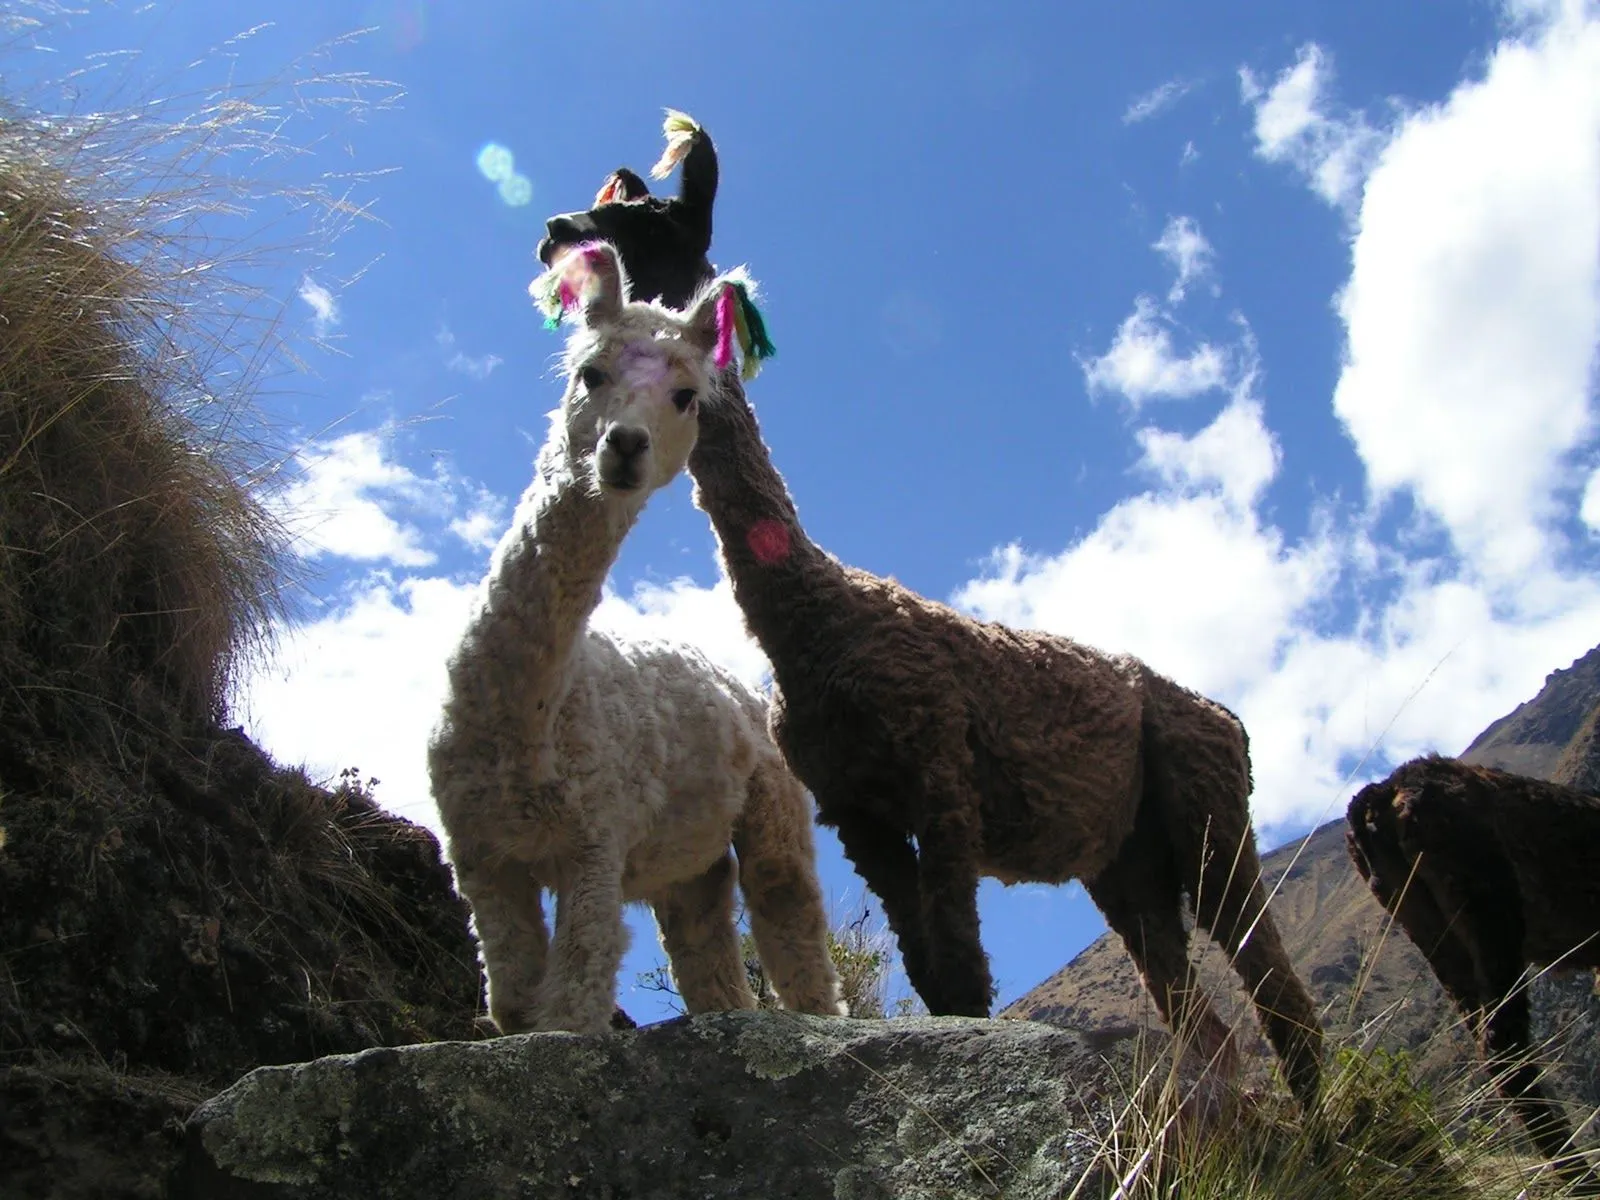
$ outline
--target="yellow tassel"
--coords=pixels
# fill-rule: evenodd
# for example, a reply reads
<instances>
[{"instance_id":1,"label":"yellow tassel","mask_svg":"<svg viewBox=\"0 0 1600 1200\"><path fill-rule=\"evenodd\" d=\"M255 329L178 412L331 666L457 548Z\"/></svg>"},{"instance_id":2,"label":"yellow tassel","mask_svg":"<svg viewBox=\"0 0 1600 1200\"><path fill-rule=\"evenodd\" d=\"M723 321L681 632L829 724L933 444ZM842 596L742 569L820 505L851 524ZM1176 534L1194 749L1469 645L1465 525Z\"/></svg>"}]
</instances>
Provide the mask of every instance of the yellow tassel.
<instances>
[{"instance_id":1,"label":"yellow tassel","mask_svg":"<svg viewBox=\"0 0 1600 1200\"><path fill-rule=\"evenodd\" d=\"M666 138L666 146L661 157L651 169L651 177L658 180L665 179L687 154L695 136L700 133L701 128L693 118L679 110L665 109L666 115L663 125L663 131Z\"/></svg>"}]
</instances>

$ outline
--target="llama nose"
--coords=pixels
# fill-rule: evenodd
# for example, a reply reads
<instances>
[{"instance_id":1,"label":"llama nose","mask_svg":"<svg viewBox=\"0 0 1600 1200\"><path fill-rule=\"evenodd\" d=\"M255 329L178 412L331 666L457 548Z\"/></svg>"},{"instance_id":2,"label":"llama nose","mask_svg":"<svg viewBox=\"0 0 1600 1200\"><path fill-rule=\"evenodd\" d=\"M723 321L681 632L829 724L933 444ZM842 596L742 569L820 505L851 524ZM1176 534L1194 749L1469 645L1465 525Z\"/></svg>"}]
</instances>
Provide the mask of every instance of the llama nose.
<instances>
[{"instance_id":1,"label":"llama nose","mask_svg":"<svg viewBox=\"0 0 1600 1200\"><path fill-rule=\"evenodd\" d=\"M626 459L634 458L649 448L650 438L648 431L642 428L613 425L605 435L606 446L621 458Z\"/></svg>"}]
</instances>

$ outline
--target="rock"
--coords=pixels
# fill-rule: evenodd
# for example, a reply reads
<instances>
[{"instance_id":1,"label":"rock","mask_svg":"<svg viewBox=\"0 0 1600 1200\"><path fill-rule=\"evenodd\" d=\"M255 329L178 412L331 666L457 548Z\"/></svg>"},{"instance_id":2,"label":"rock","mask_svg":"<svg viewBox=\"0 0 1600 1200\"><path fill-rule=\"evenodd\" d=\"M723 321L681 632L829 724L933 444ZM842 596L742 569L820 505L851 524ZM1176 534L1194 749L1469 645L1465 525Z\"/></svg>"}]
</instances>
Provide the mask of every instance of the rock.
<instances>
[{"instance_id":1,"label":"rock","mask_svg":"<svg viewBox=\"0 0 1600 1200\"><path fill-rule=\"evenodd\" d=\"M1065 1196L1093 1161L1109 1078L1098 1056L1075 1033L1036 1023L938 1017L875 1021L812 1017L782 1012L733 1012L684 1018L631 1032L600 1035L532 1034L479 1042L380 1048L291 1067L262 1067L200 1107L187 1124L182 1195L194 1200L314 1200L366 1196L424 1200L571 1197L599 1200L741 1197L912 1200L921 1197L1004 1195L1012 1200Z\"/></svg>"}]
</instances>

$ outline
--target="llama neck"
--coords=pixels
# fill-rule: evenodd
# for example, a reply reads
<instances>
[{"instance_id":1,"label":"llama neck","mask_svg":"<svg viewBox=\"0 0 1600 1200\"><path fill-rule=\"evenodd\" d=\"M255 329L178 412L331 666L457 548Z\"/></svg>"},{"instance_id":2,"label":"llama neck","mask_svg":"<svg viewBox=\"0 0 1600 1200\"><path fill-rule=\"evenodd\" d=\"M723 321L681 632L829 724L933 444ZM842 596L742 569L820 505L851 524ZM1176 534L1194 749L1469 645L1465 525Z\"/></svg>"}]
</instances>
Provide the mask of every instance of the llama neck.
<instances>
[{"instance_id":1,"label":"llama neck","mask_svg":"<svg viewBox=\"0 0 1600 1200\"><path fill-rule=\"evenodd\" d=\"M701 407L698 439L688 464L695 483L695 503L709 515L733 589L751 632L776 664L786 645L803 634L795 622L796 604L812 593L837 587L843 577L839 564L811 541L799 522L796 507L763 442L756 416L734 374L724 373L714 402Z\"/></svg>"},{"instance_id":2,"label":"llama neck","mask_svg":"<svg viewBox=\"0 0 1600 1200\"><path fill-rule=\"evenodd\" d=\"M622 505L601 498L571 460L563 433L555 429L538 456L534 479L519 502L512 526L496 548L476 633L480 652L511 667L528 699L552 714L566 685L568 663L600 599L603 583L643 505Z\"/></svg>"}]
</instances>

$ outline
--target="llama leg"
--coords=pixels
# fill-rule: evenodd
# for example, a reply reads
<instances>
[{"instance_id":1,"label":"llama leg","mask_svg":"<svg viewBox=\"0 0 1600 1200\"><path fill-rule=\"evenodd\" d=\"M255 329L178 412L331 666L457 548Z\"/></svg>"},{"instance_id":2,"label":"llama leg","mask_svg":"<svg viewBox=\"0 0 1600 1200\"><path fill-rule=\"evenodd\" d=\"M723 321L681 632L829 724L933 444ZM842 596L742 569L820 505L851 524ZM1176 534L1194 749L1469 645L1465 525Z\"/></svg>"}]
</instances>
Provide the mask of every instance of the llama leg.
<instances>
[{"instance_id":1,"label":"llama leg","mask_svg":"<svg viewBox=\"0 0 1600 1200\"><path fill-rule=\"evenodd\" d=\"M906 976L931 1013L948 1012L933 974L922 925L918 892L918 859L906 833L853 807L845 807L839 815L827 818L835 827L845 853L867 886L878 896L891 931L895 935Z\"/></svg>"},{"instance_id":2,"label":"llama leg","mask_svg":"<svg viewBox=\"0 0 1600 1200\"><path fill-rule=\"evenodd\" d=\"M1250 994L1263 1028L1280 1059L1291 1091L1308 1111L1314 1106L1320 1086L1321 1028L1314 1002L1297 974L1267 905L1253 833L1244 821L1243 826L1201 849L1195 907L1197 922L1222 946Z\"/></svg>"},{"instance_id":3,"label":"llama leg","mask_svg":"<svg viewBox=\"0 0 1600 1200\"><path fill-rule=\"evenodd\" d=\"M921 915L936 991L942 1002L940 1009L929 1005L932 1014L988 1017L993 998L993 986L986 955L981 945L977 899L979 877L975 857L978 834L967 811L949 810L936 814L919 829L918 879L920 886Z\"/></svg>"},{"instance_id":4,"label":"llama leg","mask_svg":"<svg viewBox=\"0 0 1600 1200\"><path fill-rule=\"evenodd\" d=\"M534 1028L537 993L545 972L548 937L539 884L527 864L512 859L464 858L456 864L459 889L470 904L483 955L488 983L488 1005L491 1019L503 1034L526 1032Z\"/></svg>"},{"instance_id":5,"label":"llama leg","mask_svg":"<svg viewBox=\"0 0 1600 1200\"><path fill-rule=\"evenodd\" d=\"M689 1014L756 1007L743 963L733 915L734 862L731 854L724 853L708 870L692 879L672 885L652 902L676 985Z\"/></svg>"},{"instance_id":6,"label":"llama leg","mask_svg":"<svg viewBox=\"0 0 1600 1200\"><path fill-rule=\"evenodd\" d=\"M539 989L536 1029L589 1033L606 1032L614 1009L616 976L627 941L622 916L621 876L623 866L620 855L608 847L584 851L574 866L571 883L558 894L556 926L547 973Z\"/></svg>"},{"instance_id":7,"label":"llama leg","mask_svg":"<svg viewBox=\"0 0 1600 1200\"><path fill-rule=\"evenodd\" d=\"M1111 863L1084 886L1114 931L1120 936L1162 1018L1183 1049L1192 1050L1206 1062L1216 1061L1221 1074L1233 1075L1237 1061L1230 1030L1215 1011L1199 982L1188 954L1188 937L1182 920L1182 891L1170 848L1144 805L1135 827Z\"/></svg>"},{"instance_id":8,"label":"llama leg","mask_svg":"<svg viewBox=\"0 0 1600 1200\"><path fill-rule=\"evenodd\" d=\"M1573 1132L1559 1103L1546 1092L1540 1081L1542 1069L1531 1057L1531 1016L1528 987L1521 983L1519 963L1514 982L1501 1000L1487 1015L1483 1028L1483 1050L1499 1090L1508 1100L1541 1153L1553 1160L1573 1153Z\"/></svg>"},{"instance_id":9,"label":"llama leg","mask_svg":"<svg viewBox=\"0 0 1600 1200\"><path fill-rule=\"evenodd\" d=\"M1379 902L1422 954L1467 1024L1473 1040L1481 1043L1486 1012L1498 997L1484 994L1479 986L1477 966L1453 919L1456 908L1447 913L1430 885L1431 872L1421 872L1419 859L1403 849L1393 807L1394 791L1371 785L1356 796L1349 809L1347 840L1353 862Z\"/></svg>"},{"instance_id":10,"label":"llama leg","mask_svg":"<svg viewBox=\"0 0 1600 1200\"><path fill-rule=\"evenodd\" d=\"M817 876L809 804L799 784L788 776L781 764L775 762L752 775L747 803L732 836L739 861L740 883L750 917L751 930L764 970L786 1008L796 1011L846 1016L837 973L829 952L827 920Z\"/></svg>"},{"instance_id":11,"label":"llama leg","mask_svg":"<svg viewBox=\"0 0 1600 1200\"><path fill-rule=\"evenodd\" d=\"M1166 695L1155 719L1148 726L1145 762L1147 797L1165 824L1183 885L1192 897L1196 921L1223 947L1251 994L1262 1027L1282 1063L1290 1090L1308 1112L1314 1107L1320 1088L1322 1033L1314 1002L1295 970L1268 909L1248 806L1251 783L1243 729L1211 708L1196 708L1191 700Z\"/></svg>"},{"instance_id":12,"label":"llama leg","mask_svg":"<svg viewBox=\"0 0 1600 1200\"><path fill-rule=\"evenodd\" d=\"M1471 958L1478 995L1484 1000L1480 1029L1481 1048L1501 1094L1506 1097L1541 1153L1552 1159L1571 1154L1573 1132L1560 1104L1541 1085L1542 1068L1531 1057L1531 1011L1528 986L1522 980L1524 923L1515 877L1499 855L1482 854L1478 861L1466 863L1467 873L1449 868L1442 850L1425 848L1432 825L1421 821L1422 829L1407 827L1408 841L1420 854L1416 879L1454 915L1452 932ZM1582 1169L1571 1161L1563 1164L1564 1174Z\"/></svg>"}]
</instances>

